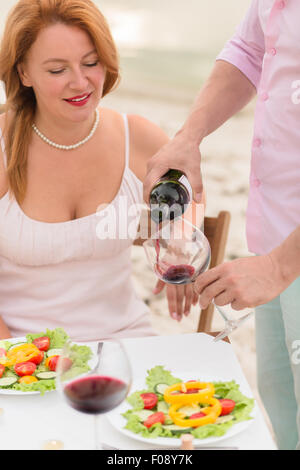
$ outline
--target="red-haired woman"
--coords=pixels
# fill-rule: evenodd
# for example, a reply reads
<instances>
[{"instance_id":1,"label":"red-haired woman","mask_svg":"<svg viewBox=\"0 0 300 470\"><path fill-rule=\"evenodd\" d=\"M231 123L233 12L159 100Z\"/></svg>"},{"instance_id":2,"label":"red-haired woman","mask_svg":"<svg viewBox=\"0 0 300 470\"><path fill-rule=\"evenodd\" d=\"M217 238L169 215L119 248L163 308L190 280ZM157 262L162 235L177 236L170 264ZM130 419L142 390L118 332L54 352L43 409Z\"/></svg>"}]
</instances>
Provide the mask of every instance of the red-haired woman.
<instances>
[{"instance_id":1,"label":"red-haired woman","mask_svg":"<svg viewBox=\"0 0 300 470\"><path fill-rule=\"evenodd\" d=\"M124 223L124 214L130 214L129 207L142 203L142 182L146 173L147 160L168 141L167 136L155 125L136 115L122 115L112 110L99 107L100 99L115 87L119 79L118 55L106 21L94 3L89 0L19 0L8 17L0 52L0 78L4 83L7 97L6 112L0 119L1 138L0 163L0 313L0 337L21 336L29 332L60 326L74 339L86 341L117 336L144 336L154 334L150 322L148 308L135 294L131 281L130 249L133 241L132 237L120 237L119 225ZM168 286L169 309L174 318L180 319L183 313L188 313L195 298L191 286L177 288ZM99 240L99 227L102 211L96 210L104 203L109 217L113 217L114 237Z\"/></svg>"}]
</instances>

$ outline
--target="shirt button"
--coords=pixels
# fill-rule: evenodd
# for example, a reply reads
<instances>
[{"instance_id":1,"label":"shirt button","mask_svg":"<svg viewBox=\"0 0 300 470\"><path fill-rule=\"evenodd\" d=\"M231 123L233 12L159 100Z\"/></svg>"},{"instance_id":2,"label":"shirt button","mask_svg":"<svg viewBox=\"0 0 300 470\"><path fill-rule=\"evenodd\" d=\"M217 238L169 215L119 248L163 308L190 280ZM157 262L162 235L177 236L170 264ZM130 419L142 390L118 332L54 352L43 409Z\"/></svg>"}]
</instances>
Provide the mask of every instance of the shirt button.
<instances>
[{"instance_id":1,"label":"shirt button","mask_svg":"<svg viewBox=\"0 0 300 470\"><path fill-rule=\"evenodd\" d=\"M273 56L275 56L277 54L277 50L275 48L271 48L270 50L270 54Z\"/></svg>"},{"instance_id":2,"label":"shirt button","mask_svg":"<svg viewBox=\"0 0 300 470\"><path fill-rule=\"evenodd\" d=\"M261 146L262 142L261 139L257 138L255 140L254 138L253 145L253 146L257 148Z\"/></svg>"},{"instance_id":3,"label":"shirt button","mask_svg":"<svg viewBox=\"0 0 300 470\"><path fill-rule=\"evenodd\" d=\"M256 177L253 181L254 186L258 188L261 184L261 181L257 178Z\"/></svg>"},{"instance_id":4,"label":"shirt button","mask_svg":"<svg viewBox=\"0 0 300 470\"><path fill-rule=\"evenodd\" d=\"M286 5L285 6L285 2L284 0L280 0L279 2L278 0L277 7L279 9L284 9Z\"/></svg>"},{"instance_id":5,"label":"shirt button","mask_svg":"<svg viewBox=\"0 0 300 470\"><path fill-rule=\"evenodd\" d=\"M262 101L267 101L269 97L269 96L267 92L263 92L265 93L262 93L261 98Z\"/></svg>"}]
</instances>

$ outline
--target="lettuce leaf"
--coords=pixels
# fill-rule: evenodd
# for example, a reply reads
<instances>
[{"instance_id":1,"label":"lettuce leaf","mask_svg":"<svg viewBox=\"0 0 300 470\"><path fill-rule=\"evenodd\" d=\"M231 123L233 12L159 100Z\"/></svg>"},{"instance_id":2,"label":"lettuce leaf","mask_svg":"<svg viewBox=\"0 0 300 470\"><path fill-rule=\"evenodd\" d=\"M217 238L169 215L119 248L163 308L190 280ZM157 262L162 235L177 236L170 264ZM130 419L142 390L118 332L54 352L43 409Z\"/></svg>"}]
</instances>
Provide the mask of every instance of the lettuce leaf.
<instances>
[{"instance_id":1,"label":"lettuce leaf","mask_svg":"<svg viewBox=\"0 0 300 470\"><path fill-rule=\"evenodd\" d=\"M7 351L13 343L10 342L6 340L1 340L0 343L0 348L2 348L6 350Z\"/></svg>"},{"instance_id":2,"label":"lettuce leaf","mask_svg":"<svg viewBox=\"0 0 300 470\"><path fill-rule=\"evenodd\" d=\"M17 383L12 386L12 389L17 390L24 392L38 391L42 396L47 391L55 390L56 386L55 383L55 379L50 379L48 380L41 380L37 382L33 382L32 384Z\"/></svg>"},{"instance_id":3,"label":"lettuce leaf","mask_svg":"<svg viewBox=\"0 0 300 470\"><path fill-rule=\"evenodd\" d=\"M148 392L154 392L154 389L156 385L160 383L170 385L181 382L182 380L173 376L172 375L168 370L165 370L163 366L157 366L147 371L148 372L148 376L146 378L146 383L148 387Z\"/></svg>"},{"instance_id":4,"label":"lettuce leaf","mask_svg":"<svg viewBox=\"0 0 300 470\"><path fill-rule=\"evenodd\" d=\"M57 328L53 330L48 329L44 332L43 332L36 334L27 334L26 337L27 342L32 343L35 339L46 336L49 337L50 341L50 348L48 349L59 349L63 347L66 342L69 338L69 337L66 333L62 328Z\"/></svg>"}]
</instances>

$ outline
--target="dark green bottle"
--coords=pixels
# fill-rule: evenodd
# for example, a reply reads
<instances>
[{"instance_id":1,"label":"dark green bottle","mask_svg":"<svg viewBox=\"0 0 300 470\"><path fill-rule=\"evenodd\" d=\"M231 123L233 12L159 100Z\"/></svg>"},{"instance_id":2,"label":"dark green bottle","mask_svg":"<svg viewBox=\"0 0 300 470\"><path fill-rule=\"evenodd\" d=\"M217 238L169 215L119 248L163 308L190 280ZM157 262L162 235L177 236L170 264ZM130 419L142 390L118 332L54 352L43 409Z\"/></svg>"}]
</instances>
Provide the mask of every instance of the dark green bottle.
<instances>
[{"instance_id":1,"label":"dark green bottle","mask_svg":"<svg viewBox=\"0 0 300 470\"><path fill-rule=\"evenodd\" d=\"M150 194L150 205L151 217L156 223L160 223L166 220L172 220L178 217L182 216L191 200L192 200L192 189L186 176L181 171L177 170L171 169L165 175L164 174L153 188Z\"/></svg>"}]
</instances>

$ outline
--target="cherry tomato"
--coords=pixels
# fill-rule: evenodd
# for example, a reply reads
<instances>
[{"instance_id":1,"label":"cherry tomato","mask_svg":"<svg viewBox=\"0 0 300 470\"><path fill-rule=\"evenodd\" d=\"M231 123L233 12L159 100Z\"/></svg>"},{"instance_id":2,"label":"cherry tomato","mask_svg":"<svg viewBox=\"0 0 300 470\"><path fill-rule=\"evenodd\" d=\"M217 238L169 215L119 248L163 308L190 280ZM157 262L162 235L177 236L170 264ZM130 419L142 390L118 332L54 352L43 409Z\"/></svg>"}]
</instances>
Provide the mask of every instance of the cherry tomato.
<instances>
[{"instance_id":1,"label":"cherry tomato","mask_svg":"<svg viewBox=\"0 0 300 470\"><path fill-rule=\"evenodd\" d=\"M206 416L205 414L201 412L196 412L198 413L195 413L190 416L189 415L189 419L196 419Z\"/></svg>"},{"instance_id":2,"label":"cherry tomato","mask_svg":"<svg viewBox=\"0 0 300 470\"><path fill-rule=\"evenodd\" d=\"M50 345L50 341L49 337L39 337L34 340L33 343L38 349L42 351L46 351L49 349Z\"/></svg>"},{"instance_id":3,"label":"cherry tomato","mask_svg":"<svg viewBox=\"0 0 300 470\"><path fill-rule=\"evenodd\" d=\"M189 419L196 419L207 416L205 414L201 412L196 412L198 413L195 413L190 416L189 415ZM200 426L194 426L195 429Z\"/></svg>"},{"instance_id":4,"label":"cherry tomato","mask_svg":"<svg viewBox=\"0 0 300 470\"><path fill-rule=\"evenodd\" d=\"M220 399L219 402L220 402L222 406L222 410L220 416L224 416L230 414L233 410L235 407L235 403L233 400L227 399Z\"/></svg>"},{"instance_id":5,"label":"cherry tomato","mask_svg":"<svg viewBox=\"0 0 300 470\"><path fill-rule=\"evenodd\" d=\"M58 362L60 356L59 355L55 355L48 358L47 358L46 362L46 366L52 371L56 371L56 369Z\"/></svg>"},{"instance_id":6,"label":"cherry tomato","mask_svg":"<svg viewBox=\"0 0 300 470\"><path fill-rule=\"evenodd\" d=\"M14 366L14 370L16 373L18 375L22 377L25 376L29 376L33 374L35 372L36 368L36 364L35 364L31 362L22 362L24 363L19 363Z\"/></svg>"},{"instance_id":7,"label":"cherry tomato","mask_svg":"<svg viewBox=\"0 0 300 470\"><path fill-rule=\"evenodd\" d=\"M155 407L158 401L158 398L156 394L152 393L144 393L140 395L144 402L144 409L151 409Z\"/></svg>"},{"instance_id":8,"label":"cherry tomato","mask_svg":"<svg viewBox=\"0 0 300 470\"><path fill-rule=\"evenodd\" d=\"M200 392L199 391L199 389L187 389L186 394L191 394Z\"/></svg>"},{"instance_id":9,"label":"cherry tomato","mask_svg":"<svg viewBox=\"0 0 300 470\"><path fill-rule=\"evenodd\" d=\"M4 348L0 348L0 357L5 357L6 355L6 350Z\"/></svg>"},{"instance_id":10,"label":"cherry tomato","mask_svg":"<svg viewBox=\"0 0 300 470\"><path fill-rule=\"evenodd\" d=\"M149 428L154 425L154 424L159 423L163 424L165 421L165 416L163 412L156 412L149 416L143 423L147 428Z\"/></svg>"},{"instance_id":11,"label":"cherry tomato","mask_svg":"<svg viewBox=\"0 0 300 470\"><path fill-rule=\"evenodd\" d=\"M0 364L0 379L2 377L5 370L5 366L4 366Z\"/></svg>"},{"instance_id":12,"label":"cherry tomato","mask_svg":"<svg viewBox=\"0 0 300 470\"><path fill-rule=\"evenodd\" d=\"M39 353L37 355L30 359L30 363L31 362L35 364L38 365L43 361L44 357L44 353L43 351L39 351Z\"/></svg>"}]
</instances>

